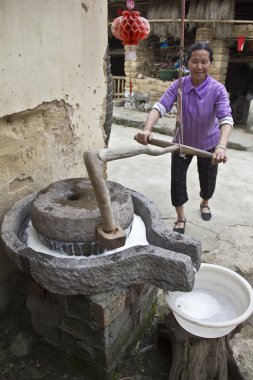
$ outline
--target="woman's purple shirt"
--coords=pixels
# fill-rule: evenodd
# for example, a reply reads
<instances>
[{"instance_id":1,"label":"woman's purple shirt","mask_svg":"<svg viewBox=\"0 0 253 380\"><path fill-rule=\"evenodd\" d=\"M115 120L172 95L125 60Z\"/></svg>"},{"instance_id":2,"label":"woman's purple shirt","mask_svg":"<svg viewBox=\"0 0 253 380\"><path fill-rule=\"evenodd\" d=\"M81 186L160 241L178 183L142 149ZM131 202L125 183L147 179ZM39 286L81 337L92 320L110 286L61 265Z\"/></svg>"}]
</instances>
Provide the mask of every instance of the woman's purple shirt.
<instances>
[{"instance_id":1,"label":"woman's purple shirt","mask_svg":"<svg viewBox=\"0 0 253 380\"><path fill-rule=\"evenodd\" d=\"M204 150L208 150L213 148L219 143L220 133L219 126L223 123L227 122L233 126L233 122L230 105L227 92L225 86L208 75L205 81L197 87L194 87L190 76L182 78L182 105L183 139L182 144ZM160 99L158 104L161 104L168 113L170 111L177 98L178 86L178 80L173 82ZM178 136L176 136L175 141L178 142Z\"/></svg>"}]
</instances>

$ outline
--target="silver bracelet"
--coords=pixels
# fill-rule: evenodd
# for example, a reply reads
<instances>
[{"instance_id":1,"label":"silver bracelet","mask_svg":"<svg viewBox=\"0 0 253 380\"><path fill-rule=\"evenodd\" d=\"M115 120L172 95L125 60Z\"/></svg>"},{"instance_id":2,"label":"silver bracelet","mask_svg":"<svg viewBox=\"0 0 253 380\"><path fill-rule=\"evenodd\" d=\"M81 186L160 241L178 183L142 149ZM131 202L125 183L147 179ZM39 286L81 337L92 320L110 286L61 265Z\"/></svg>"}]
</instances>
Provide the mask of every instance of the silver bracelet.
<instances>
[{"instance_id":1,"label":"silver bracelet","mask_svg":"<svg viewBox=\"0 0 253 380\"><path fill-rule=\"evenodd\" d=\"M219 144L215 147L215 151L217 148L220 148L224 150L226 153L226 149L227 150L225 145Z\"/></svg>"}]
</instances>

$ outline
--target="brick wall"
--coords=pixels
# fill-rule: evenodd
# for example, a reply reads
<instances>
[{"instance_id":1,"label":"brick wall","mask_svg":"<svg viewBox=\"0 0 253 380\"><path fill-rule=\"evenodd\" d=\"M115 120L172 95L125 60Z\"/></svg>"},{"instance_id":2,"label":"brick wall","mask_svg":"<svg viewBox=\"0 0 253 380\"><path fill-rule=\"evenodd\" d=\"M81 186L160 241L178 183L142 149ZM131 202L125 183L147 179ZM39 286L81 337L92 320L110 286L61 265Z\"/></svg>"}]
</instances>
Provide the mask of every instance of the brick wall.
<instances>
[{"instance_id":1,"label":"brick wall","mask_svg":"<svg viewBox=\"0 0 253 380\"><path fill-rule=\"evenodd\" d=\"M100 293L92 296L77 295L73 296L65 296L50 293L35 283L31 282L27 299L27 305L31 315L34 331L50 344L58 348L71 360L77 360L82 368L82 374L94 380L109 380L113 379L115 367L124 356L125 350L137 342L141 334L152 320L154 314L158 288L142 285L136 285L117 292Z\"/></svg>"}]
</instances>

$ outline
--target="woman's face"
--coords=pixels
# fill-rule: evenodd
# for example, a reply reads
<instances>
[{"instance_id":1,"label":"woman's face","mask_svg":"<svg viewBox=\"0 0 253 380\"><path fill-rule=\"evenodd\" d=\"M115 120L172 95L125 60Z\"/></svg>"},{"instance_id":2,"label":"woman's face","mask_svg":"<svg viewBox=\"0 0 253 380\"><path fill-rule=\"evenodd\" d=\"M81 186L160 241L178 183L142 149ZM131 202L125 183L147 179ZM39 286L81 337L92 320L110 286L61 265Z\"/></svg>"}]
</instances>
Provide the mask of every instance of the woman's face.
<instances>
[{"instance_id":1,"label":"woman's face","mask_svg":"<svg viewBox=\"0 0 253 380\"><path fill-rule=\"evenodd\" d=\"M190 60L188 61L188 65L192 79L193 84L198 85L202 83L205 80L210 68L211 64L209 53L208 51L203 49L204 50L195 50L192 52Z\"/></svg>"}]
</instances>

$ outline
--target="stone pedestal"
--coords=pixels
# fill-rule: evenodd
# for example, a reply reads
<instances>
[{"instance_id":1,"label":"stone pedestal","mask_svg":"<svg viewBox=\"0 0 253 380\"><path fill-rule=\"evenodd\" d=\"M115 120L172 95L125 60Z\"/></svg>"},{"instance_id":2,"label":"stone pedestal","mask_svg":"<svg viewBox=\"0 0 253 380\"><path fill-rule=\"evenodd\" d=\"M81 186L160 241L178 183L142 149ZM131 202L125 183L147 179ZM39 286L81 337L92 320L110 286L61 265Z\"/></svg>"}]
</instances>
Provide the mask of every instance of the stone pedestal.
<instances>
[{"instance_id":1,"label":"stone pedestal","mask_svg":"<svg viewBox=\"0 0 253 380\"><path fill-rule=\"evenodd\" d=\"M57 295L50 293L33 282L27 298L27 305L31 314L34 331L41 336L49 343L61 350L74 361L78 361L84 375L93 380L111 380L118 364L123 357L126 349L131 347L139 338L141 334L151 321L154 314L157 294L157 288L144 285L132 286L122 291L102 293L91 296L76 295L72 296Z\"/></svg>"}]
</instances>

